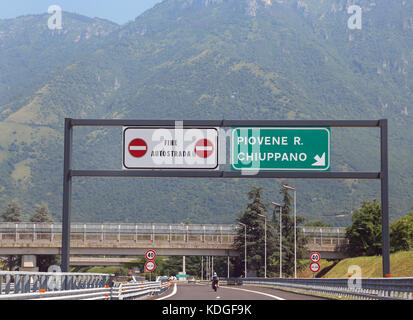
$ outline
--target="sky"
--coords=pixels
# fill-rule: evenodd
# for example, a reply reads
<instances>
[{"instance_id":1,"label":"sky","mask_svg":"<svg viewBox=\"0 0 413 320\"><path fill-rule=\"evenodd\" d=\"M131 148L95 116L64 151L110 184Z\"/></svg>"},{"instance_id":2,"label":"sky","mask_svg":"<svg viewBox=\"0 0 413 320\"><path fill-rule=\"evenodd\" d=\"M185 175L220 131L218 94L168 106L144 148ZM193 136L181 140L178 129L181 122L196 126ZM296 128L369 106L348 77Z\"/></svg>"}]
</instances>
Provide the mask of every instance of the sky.
<instances>
[{"instance_id":1,"label":"sky","mask_svg":"<svg viewBox=\"0 0 413 320\"><path fill-rule=\"evenodd\" d=\"M90 17L97 17L110 20L119 24L123 24L134 19L146 10L151 8L163 0L0 0L0 19L8 19L17 17L23 15L47 13L49 6L58 5L65 11L76 13Z\"/></svg>"}]
</instances>

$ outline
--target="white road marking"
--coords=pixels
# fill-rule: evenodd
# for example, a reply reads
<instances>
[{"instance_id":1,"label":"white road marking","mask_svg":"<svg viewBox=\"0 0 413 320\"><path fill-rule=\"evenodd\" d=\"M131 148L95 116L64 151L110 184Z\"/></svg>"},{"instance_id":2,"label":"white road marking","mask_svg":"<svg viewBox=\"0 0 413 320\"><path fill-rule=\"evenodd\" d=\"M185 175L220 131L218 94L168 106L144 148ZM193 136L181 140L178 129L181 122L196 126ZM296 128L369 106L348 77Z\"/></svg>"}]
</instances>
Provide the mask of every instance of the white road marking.
<instances>
[{"instance_id":1,"label":"white road marking","mask_svg":"<svg viewBox=\"0 0 413 320\"><path fill-rule=\"evenodd\" d=\"M279 300L284 300L286 299L276 296L270 294L257 291L250 290L246 289L237 288L229 287L221 287L226 289L239 290L254 293L263 295L268 296L274 299Z\"/></svg>"},{"instance_id":2,"label":"white road marking","mask_svg":"<svg viewBox=\"0 0 413 320\"><path fill-rule=\"evenodd\" d=\"M225 286L220 286L219 288L231 289L236 290L241 290L243 291L255 293L263 295L268 296L277 300L286 300L286 299L276 296L270 294L257 291L250 290L246 289L236 288ZM196 283L199 285L203 285L205 284Z\"/></svg>"},{"instance_id":3,"label":"white road marking","mask_svg":"<svg viewBox=\"0 0 413 320\"><path fill-rule=\"evenodd\" d=\"M174 285L173 292L170 294L166 296L156 299L157 300L163 300L173 296L177 293L177 287L176 282Z\"/></svg>"}]
</instances>

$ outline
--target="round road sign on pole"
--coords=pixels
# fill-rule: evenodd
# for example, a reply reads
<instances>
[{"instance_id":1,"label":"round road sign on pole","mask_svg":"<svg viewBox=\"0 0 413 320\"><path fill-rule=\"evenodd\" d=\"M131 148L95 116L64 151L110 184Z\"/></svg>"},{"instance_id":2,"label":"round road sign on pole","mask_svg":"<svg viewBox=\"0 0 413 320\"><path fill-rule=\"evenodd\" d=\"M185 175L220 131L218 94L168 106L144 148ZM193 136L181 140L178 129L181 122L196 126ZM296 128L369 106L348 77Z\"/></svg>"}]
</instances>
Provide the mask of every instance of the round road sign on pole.
<instances>
[{"instance_id":1,"label":"round road sign on pole","mask_svg":"<svg viewBox=\"0 0 413 320\"><path fill-rule=\"evenodd\" d=\"M154 260L156 256L156 252L154 250L150 249L151 250L147 250L145 253L145 256L147 260Z\"/></svg>"},{"instance_id":2,"label":"round road sign on pole","mask_svg":"<svg viewBox=\"0 0 413 320\"><path fill-rule=\"evenodd\" d=\"M145 264L145 269L149 272L151 272L155 270L156 266L155 262L150 260L151 261L147 261Z\"/></svg>"},{"instance_id":3,"label":"round road sign on pole","mask_svg":"<svg viewBox=\"0 0 413 320\"><path fill-rule=\"evenodd\" d=\"M129 144L128 148L129 152L132 156L136 158L140 158L144 156L146 153L148 149L147 143L142 139L138 138L133 140L129 143Z\"/></svg>"},{"instance_id":4,"label":"round road sign on pole","mask_svg":"<svg viewBox=\"0 0 413 320\"><path fill-rule=\"evenodd\" d=\"M313 262L319 262L321 258L321 255L317 252L312 252L310 256L310 260Z\"/></svg>"},{"instance_id":5,"label":"round road sign on pole","mask_svg":"<svg viewBox=\"0 0 413 320\"><path fill-rule=\"evenodd\" d=\"M206 139L200 139L195 145L195 152L197 156L203 158L207 158L213 153L214 149L213 143L210 140Z\"/></svg>"},{"instance_id":6,"label":"round road sign on pole","mask_svg":"<svg viewBox=\"0 0 413 320\"><path fill-rule=\"evenodd\" d=\"M315 273L319 271L320 269L320 265L316 262L312 262L310 265L310 270Z\"/></svg>"}]
</instances>

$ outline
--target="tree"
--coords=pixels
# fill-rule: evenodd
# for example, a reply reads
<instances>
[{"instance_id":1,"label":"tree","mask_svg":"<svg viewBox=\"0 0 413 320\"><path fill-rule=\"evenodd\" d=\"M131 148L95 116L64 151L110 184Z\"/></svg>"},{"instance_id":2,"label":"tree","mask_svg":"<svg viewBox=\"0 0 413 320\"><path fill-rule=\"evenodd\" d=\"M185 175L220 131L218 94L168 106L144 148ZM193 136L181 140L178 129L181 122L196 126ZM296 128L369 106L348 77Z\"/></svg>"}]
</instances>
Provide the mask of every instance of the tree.
<instances>
[{"instance_id":1,"label":"tree","mask_svg":"<svg viewBox=\"0 0 413 320\"><path fill-rule=\"evenodd\" d=\"M1 217L4 222L21 222L23 221L22 216L22 211L20 206L17 200L13 200L13 201L9 203L6 207L6 208L2 214ZM8 255L6 261L6 267L11 271L15 270L21 263L21 257L16 255Z\"/></svg>"},{"instance_id":2,"label":"tree","mask_svg":"<svg viewBox=\"0 0 413 320\"><path fill-rule=\"evenodd\" d=\"M346 229L346 237L349 241L348 248L349 255L354 256L365 256L380 255L381 253L382 225L381 204L374 199L373 202L363 201L361 208L357 209L353 215L352 220L352 225Z\"/></svg>"},{"instance_id":3,"label":"tree","mask_svg":"<svg viewBox=\"0 0 413 320\"><path fill-rule=\"evenodd\" d=\"M247 204L247 208L239 217L237 221L246 225L247 241L247 271L263 276L264 274L264 267L265 263L264 258L264 219L258 215L260 214L265 216L267 209L261 197L262 189L261 187L251 187L251 189L248 193L248 197L251 202ZM237 234L234 241L234 247L241 253L235 261L235 274L239 275L244 273L244 250L245 246L244 227L237 229ZM267 237L272 233L267 231ZM267 241L268 244L271 241Z\"/></svg>"},{"instance_id":4,"label":"tree","mask_svg":"<svg viewBox=\"0 0 413 320\"><path fill-rule=\"evenodd\" d=\"M54 221L50 214L50 212L47 204L43 202L42 204L37 204L36 206L35 213L30 217L30 221L33 222L43 223L44 222L52 222Z\"/></svg>"},{"instance_id":5,"label":"tree","mask_svg":"<svg viewBox=\"0 0 413 320\"><path fill-rule=\"evenodd\" d=\"M409 250L413 248L413 212L412 212L392 223L390 227L390 239L391 251L394 252L403 250L405 251Z\"/></svg>"},{"instance_id":6,"label":"tree","mask_svg":"<svg viewBox=\"0 0 413 320\"><path fill-rule=\"evenodd\" d=\"M21 222L23 221L22 214L22 210L17 200L14 200L8 204L5 210L2 214L1 217L4 222Z\"/></svg>"},{"instance_id":7,"label":"tree","mask_svg":"<svg viewBox=\"0 0 413 320\"><path fill-rule=\"evenodd\" d=\"M47 204L43 202L41 204L37 204L36 206L35 213L30 217L30 221L36 223L43 223L52 222L54 221L50 214L50 212ZM40 272L46 272L51 265L58 264L58 257L55 255L37 255L37 265L39 269Z\"/></svg>"},{"instance_id":8,"label":"tree","mask_svg":"<svg viewBox=\"0 0 413 320\"><path fill-rule=\"evenodd\" d=\"M264 204L261 197L262 192L262 188L256 187L252 187L248 194L250 200L245 211L243 211L237 221L247 225L247 269L248 273L254 273L258 276L264 276L265 261L264 248L264 219L257 214L265 214L270 204ZM294 272L294 221L290 214L292 197L289 195L288 191L281 187L280 193L283 197L282 231L283 239L282 249L283 271L283 275L292 275ZM267 276L271 277L278 275L280 263L279 248L279 216L274 209L271 220L267 218ZM244 226L238 229L234 242L234 245L239 254L238 258L232 259L234 267L234 273L236 276L244 273ZM297 227L297 261L304 258L306 254L306 239ZM305 221L305 217L296 216L297 226L301 224ZM300 270L301 266L297 264L297 269Z\"/></svg>"}]
</instances>

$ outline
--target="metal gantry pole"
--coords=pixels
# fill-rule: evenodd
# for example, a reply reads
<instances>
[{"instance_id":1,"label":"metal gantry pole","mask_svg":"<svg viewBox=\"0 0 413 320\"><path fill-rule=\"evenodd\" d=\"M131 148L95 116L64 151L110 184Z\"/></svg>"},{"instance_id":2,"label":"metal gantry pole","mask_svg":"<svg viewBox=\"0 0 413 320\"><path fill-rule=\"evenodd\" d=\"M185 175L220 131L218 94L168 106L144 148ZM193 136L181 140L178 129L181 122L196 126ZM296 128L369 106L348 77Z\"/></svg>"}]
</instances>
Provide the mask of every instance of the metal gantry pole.
<instances>
[{"instance_id":1,"label":"metal gantry pole","mask_svg":"<svg viewBox=\"0 0 413 320\"><path fill-rule=\"evenodd\" d=\"M297 239L296 222L296 189L294 189L294 278L297 278Z\"/></svg>"},{"instance_id":2,"label":"metal gantry pole","mask_svg":"<svg viewBox=\"0 0 413 320\"><path fill-rule=\"evenodd\" d=\"M282 206L280 206L280 246L279 250L280 260L280 278L282 278Z\"/></svg>"},{"instance_id":3,"label":"metal gantry pole","mask_svg":"<svg viewBox=\"0 0 413 320\"><path fill-rule=\"evenodd\" d=\"M264 277L267 278L267 219L265 216L265 273Z\"/></svg>"},{"instance_id":4,"label":"metal gantry pole","mask_svg":"<svg viewBox=\"0 0 413 320\"><path fill-rule=\"evenodd\" d=\"M62 272L69 272L70 246L70 236L71 214L71 203L72 181L71 173L72 163L72 144L73 136L72 119L66 117L65 121L64 136L64 161L63 184L63 201L62 224L62 241L61 264L61 268Z\"/></svg>"},{"instance_id":5,"label":"metal gantry pole","mask_svg":"<svg viewBox=\"0 0 413 320\"><path fill-rule=\"evenodd\" d=\"M381 199L382 221L382 259L383 277L390 276L390 246L389 223L389 210L388 187L388 123L387 119L381 119L380 122L381 153L381 171L380 175L381 183Z\"/></svg>"}]
</instances>

